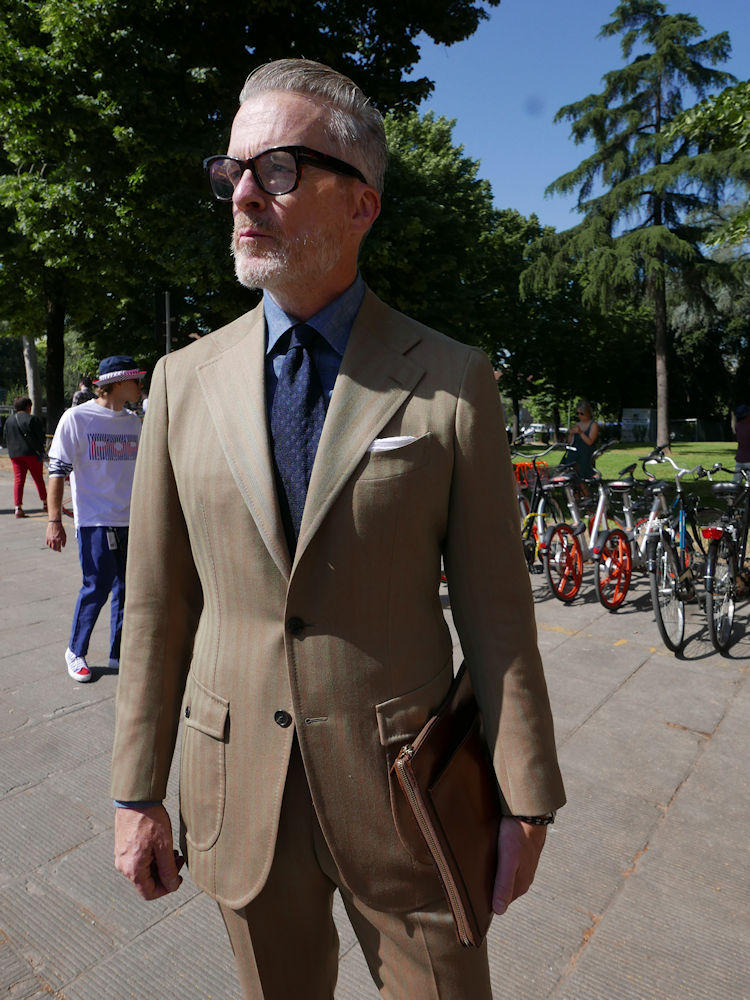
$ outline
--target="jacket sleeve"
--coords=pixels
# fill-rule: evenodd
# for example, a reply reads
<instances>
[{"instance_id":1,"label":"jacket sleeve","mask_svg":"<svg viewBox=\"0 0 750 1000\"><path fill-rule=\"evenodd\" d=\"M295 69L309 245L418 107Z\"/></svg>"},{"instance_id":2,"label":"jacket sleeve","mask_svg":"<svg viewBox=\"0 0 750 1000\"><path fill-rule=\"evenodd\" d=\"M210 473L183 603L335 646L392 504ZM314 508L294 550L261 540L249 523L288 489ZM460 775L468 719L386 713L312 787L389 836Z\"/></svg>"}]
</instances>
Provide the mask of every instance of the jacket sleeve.
<instances>
[{"instance_id":1,"label":"jacket sleeve","mask_svg":"<svg viewBox=\"0 0 750 1000\"><path fill-rule=\"evenodd\" d=\"M174 750L184 688L203 599L169 454L169 409L164 359L160 360L153 373L148 411L140 441L132 494L123 636L112 769L112 797L120 801L163 800Z\"/></svg>"},{"instance_id":2,"label":"jacket sleeve","mask_svg":"<svg viewBox=\"0 0 750 1000\"><path fill-rule=\"evenodd\" d=\"M464 372L455 415L454 465L448 525L444 554L453 616L484 723L485 733L508 812L521 815L540 815L558 808L566 801L556 755L552 717L538 646L533 599L521 543L519 513L502 408L491 365L482 351L471 350Z\"/></svg>"}]
</instances>

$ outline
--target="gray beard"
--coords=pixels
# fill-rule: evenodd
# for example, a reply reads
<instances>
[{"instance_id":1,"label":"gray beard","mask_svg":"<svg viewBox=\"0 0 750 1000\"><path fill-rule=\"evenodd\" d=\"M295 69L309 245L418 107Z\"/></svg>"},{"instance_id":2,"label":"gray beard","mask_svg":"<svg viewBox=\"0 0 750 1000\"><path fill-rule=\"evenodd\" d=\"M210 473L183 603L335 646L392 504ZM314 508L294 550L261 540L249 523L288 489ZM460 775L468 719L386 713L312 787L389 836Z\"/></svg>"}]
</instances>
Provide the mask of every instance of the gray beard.
<instances>
[{"instance_id":1,"label":"gray beard","mask_svg":"<svg viewBox=\"0 0 750 1000\"><path fill-rule=\"evenodd\" d=\"M339 262L342 250L342 241L334 234L326 232L319 234L307 234L279 248L261 254L245 252L236 245L233 233L231 247L237 280L245 287L252 289L264 289L270 292L303 283L308 285L316 283L328 274Z\"/></svg>"}]
</instances>

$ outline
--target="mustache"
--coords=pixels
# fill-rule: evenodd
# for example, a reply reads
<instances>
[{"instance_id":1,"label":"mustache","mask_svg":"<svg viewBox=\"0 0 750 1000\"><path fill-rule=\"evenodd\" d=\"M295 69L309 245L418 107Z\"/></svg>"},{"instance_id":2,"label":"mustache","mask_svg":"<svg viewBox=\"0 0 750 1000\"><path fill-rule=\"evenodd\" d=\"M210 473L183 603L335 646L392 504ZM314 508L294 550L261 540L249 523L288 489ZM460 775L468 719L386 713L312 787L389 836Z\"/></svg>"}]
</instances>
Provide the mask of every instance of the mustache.
<instances>
[{"instance_id":1,"label":"mustache","mask_svg":"<svg viewBox=\"0 0 750 1000\"><path fill-rule=\"evenodd\" d=\"M243 213L238 214L234 217L233 236L236 238L237 233L242 229L249 227L264 235L279 236L278 228L267 220L256 219L249 215Z\"/></svg>"}]
</instances>

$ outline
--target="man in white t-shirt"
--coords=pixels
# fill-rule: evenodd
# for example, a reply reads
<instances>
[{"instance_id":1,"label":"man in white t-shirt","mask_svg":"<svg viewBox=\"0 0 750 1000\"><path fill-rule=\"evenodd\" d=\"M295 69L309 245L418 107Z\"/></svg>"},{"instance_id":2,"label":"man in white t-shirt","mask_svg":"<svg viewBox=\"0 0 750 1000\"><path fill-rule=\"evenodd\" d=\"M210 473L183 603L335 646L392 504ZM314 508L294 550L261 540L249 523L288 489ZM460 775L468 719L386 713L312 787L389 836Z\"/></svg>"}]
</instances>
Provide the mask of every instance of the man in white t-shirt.
<instances>
[{"instance_id":1,"label":"man in white t-shirt","mask_svg":"<svg viewBox=\"0 0 750 1000\"><path fill-rule=\"evenodd\" d=\"M98 397L66 411L58 424L49 452L49 470L47 546L59 553L67 542L61 515L64 481L68 475L71 481L75 528L78 542L83 581L76 605L69 645L65 654L68 673L77 682L88 682L92 675L86 659L90 637L101 609L112 593L109 666L118 670L125 590L125 572L131 492L141 426L140 419L124 408L126 403L138 403L141 395L140 379L145 374L129 356L112 356L101 361L97 378Z\"/></svg>"}]
</instances>

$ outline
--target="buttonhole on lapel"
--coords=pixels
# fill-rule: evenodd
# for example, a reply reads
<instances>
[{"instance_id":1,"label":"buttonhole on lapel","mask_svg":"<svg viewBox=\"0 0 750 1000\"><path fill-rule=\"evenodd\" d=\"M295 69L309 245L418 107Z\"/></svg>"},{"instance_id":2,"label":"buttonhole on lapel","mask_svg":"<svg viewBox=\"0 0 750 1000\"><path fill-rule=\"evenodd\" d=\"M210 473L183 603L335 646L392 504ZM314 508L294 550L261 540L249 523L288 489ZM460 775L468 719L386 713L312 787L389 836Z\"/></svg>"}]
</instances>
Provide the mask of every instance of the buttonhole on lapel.
<instances>
[{"instance_id":1,"label":"buttonhole on lapel","mask_svg":"<svg viewBox=\"0 0 750 1000\"><path fill-rule=\"evenodd\" d=\"M311 718L305 718L304 722L308 725L316 723L324 722L328 720L328 717L315 717Z\"/></svg>"},{"instance_id":2,"label":"buttonhole on lapel","mask_svg":"<svg viewBox=\"0 0 750 1000\"><path fill-rule=\"evenodd\" d=\"M191 709L190 705L187 705L185 709L185 718L190 718L191 713Z\"/></svg>"}]
</instances>

